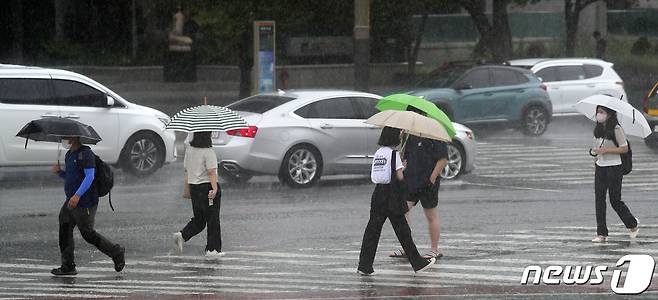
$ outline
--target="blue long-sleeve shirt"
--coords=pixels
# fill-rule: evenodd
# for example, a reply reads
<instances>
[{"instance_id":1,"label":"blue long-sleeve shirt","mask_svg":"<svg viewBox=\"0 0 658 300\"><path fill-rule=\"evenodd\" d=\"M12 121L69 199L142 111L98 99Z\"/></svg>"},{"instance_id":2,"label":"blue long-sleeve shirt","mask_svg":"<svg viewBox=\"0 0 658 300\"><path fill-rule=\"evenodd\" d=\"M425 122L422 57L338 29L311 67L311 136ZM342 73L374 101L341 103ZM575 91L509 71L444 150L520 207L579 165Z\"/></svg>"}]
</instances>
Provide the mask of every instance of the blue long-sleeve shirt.
<instances>
[{"instance_id":1,"label":"blue long-sleeve shirt","mask_svg":"<svg viewBox=\"0 0 658 300\"><path fill-rule=\"evenodd\" d=\"M98 203L98 196L95 187L93 183L95 171L95 155L88 146L83 146L75 151L68 151L65 160L65 171L60 171L59 176L65 180L65 185L66 203L74 194L80 196L80 200L77 207L87 208L92 207Z\"/></svg>"}]
</instances>

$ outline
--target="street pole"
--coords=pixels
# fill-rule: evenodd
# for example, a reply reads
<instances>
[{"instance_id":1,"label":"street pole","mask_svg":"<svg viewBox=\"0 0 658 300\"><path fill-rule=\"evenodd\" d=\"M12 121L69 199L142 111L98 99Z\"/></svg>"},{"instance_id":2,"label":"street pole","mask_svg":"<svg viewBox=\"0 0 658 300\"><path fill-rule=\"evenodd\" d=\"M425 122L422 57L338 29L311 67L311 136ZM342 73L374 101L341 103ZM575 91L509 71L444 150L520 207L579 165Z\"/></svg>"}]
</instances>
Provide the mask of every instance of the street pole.
<instances>
[{"instance_id":1,"label":"street pole","mask_svg":"<svg viewBox=\"0 0 658 300\"><path fill-rule=\"evenodd\" d=\"M354 89L362 91L369 91L369 71L370 49L369 41L370 21L370 0L354 0L354 11L355 15L354 28Z\"/></svg>"},{"instance_id":2,"label":"street pole","mask_svg":"<svg viewBox=\"0 0 658 300\"><path fill-rule=\"evenodd\" d=\"M131 7L131 31L132 39L131 56L133 60L134 61L137 57L138 40L137 37L137 26L136 21L137 23L136 8L136 0L132 0Z\"/></svg>"}]
</instances>

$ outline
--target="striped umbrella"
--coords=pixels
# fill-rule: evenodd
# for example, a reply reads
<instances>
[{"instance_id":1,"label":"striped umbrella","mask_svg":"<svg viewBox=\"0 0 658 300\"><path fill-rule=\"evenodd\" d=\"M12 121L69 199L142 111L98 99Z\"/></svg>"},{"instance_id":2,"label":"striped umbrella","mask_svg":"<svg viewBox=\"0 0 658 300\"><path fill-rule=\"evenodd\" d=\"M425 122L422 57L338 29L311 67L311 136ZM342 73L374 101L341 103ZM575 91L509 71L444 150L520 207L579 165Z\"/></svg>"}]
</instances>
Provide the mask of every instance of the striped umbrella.
<instances>
[{"instance_id":1,"label":"striped umbrella","mask_svg":"<svg viewBox=\"0 0 658 300\"><path fill-rule=\"evenodd\" d=\"M210 105L202 105L194 107L187 108L177 113L168 124L165 129L178 131L189 132L220 131L224 131L244 128L248 128L247 122L235 112L225 107Z\"/></svg>"}]
</instances>

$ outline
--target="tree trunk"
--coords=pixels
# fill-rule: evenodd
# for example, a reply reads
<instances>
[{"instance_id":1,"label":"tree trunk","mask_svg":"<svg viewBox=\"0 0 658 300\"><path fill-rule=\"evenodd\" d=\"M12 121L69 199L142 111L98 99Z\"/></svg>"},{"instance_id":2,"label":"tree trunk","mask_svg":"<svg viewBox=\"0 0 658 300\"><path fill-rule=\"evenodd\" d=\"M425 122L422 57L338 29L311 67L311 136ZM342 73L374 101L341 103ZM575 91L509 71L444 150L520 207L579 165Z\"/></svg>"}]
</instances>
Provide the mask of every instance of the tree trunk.
<instances>
[{"instance_id":1,"label":"tree trunk","mask_svg":"<svg viewBox=\"0 0 658 300\"><path fill-rule=\"evenodd\" d=\"M11 54L12 59L12 63L20 64L23 63L23 43L24 37L23 14L23 9L22 0L13 0L11 3L12 18L11 25L13 38Z\"/></svg>"},{"instance_id":2,"label":"tree trunk","mask_svg":"<svg viewBox=\"0 0 658 300\"><path fill-rule=\"evenodd\" d=\"M65 23L65 16L67 8L67 0L54 0L54 4L55 26L55 42L63 42L65 39L64 27Z\"/></svg>"},{"instance_id":3,"label":"tree trunk","mask_svg":"<svg viewBox=\"0 0 658 300\"><path fill-rule=\"evenodd\" d=\"M507 9L510 0L494 0L493 5L493 23L491 45L493 58L495 62L503 62L512 57L512 36L509 23Z\"/></svg>"},{"instance_id":4,"label":"tree trunk","mask_svg":"<svg viewBox=\"0 0 658 300\"><path fill-rule=\"evenodd\" d=\"M576 42L578 26L579 22L580 14L584 8L591 4L600 1L598 0L565 0L565 15L566 31L565 52L565 56L569 57L573 57L575 54Z\"/></svg>"},{"instance_id":5,"label":"tree trunk","mask_svg":"<svg viewBox=\"0 0 658 300\"><path fill-rule=\"evenodd\" d=\"M473 22L473 23L480 35L480 39L476 48L475 52L477 57L478 48L485 51L483 52L489 52L493 54L492 43L492 27L485 13L485 6L483 1L476 0L466 1L463 0L459 2L469 14Z\"/></svg>"},{"instance_id":6,"label":"tree trunk","mask_svg":"<svg viewBox=\"0 0 658 300\"><path fill-rule=\"evenodd\" d=\"M239 98L243 98L247 97L251 95L251 86L252 80L251 75L251 71L253 64L252 51L252 42L253 38L251 32L251 27L254 21L250 20L241 36L239 46L238 44L239 54L240 85L239 88Z\"/></svg>"},{"instance_id":7,"label":"tree trunk","mask_svg":"<svg viewBox=\"0 0 658 300\"><path fill-rule=\"evenodd\" d=\"M428 17L426 10L422 16L421 22L420 22L414 42L413 48L408 58L408 78L415 79L415 74L416 64L418 57L419 50L422 40L422 38Z\"/></svg>"}]
</instances>

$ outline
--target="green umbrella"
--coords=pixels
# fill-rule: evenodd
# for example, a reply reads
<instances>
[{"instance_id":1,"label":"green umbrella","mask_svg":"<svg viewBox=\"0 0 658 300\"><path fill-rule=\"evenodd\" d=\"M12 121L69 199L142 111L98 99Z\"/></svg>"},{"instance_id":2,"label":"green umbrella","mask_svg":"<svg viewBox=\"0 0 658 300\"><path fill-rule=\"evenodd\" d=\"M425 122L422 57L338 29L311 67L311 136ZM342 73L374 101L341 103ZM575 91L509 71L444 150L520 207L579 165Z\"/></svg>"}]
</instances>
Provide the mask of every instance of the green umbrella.
<instances>
[{"instance_id":1,"label":"green umbrella","mask_svg":"<svg viewBox=\"0 0 658 300\"><path fill-rule=\"evenodd\" d=\"M376 108L381 111L392 110L404 111L410 105L426 113L428 117L437 120L446 130L450 138L455 137L456 132L451 121L447 115L434 104L422 98L406 94L393 94L383 98L377 103Z\"/></svg>"}]
</instances>

